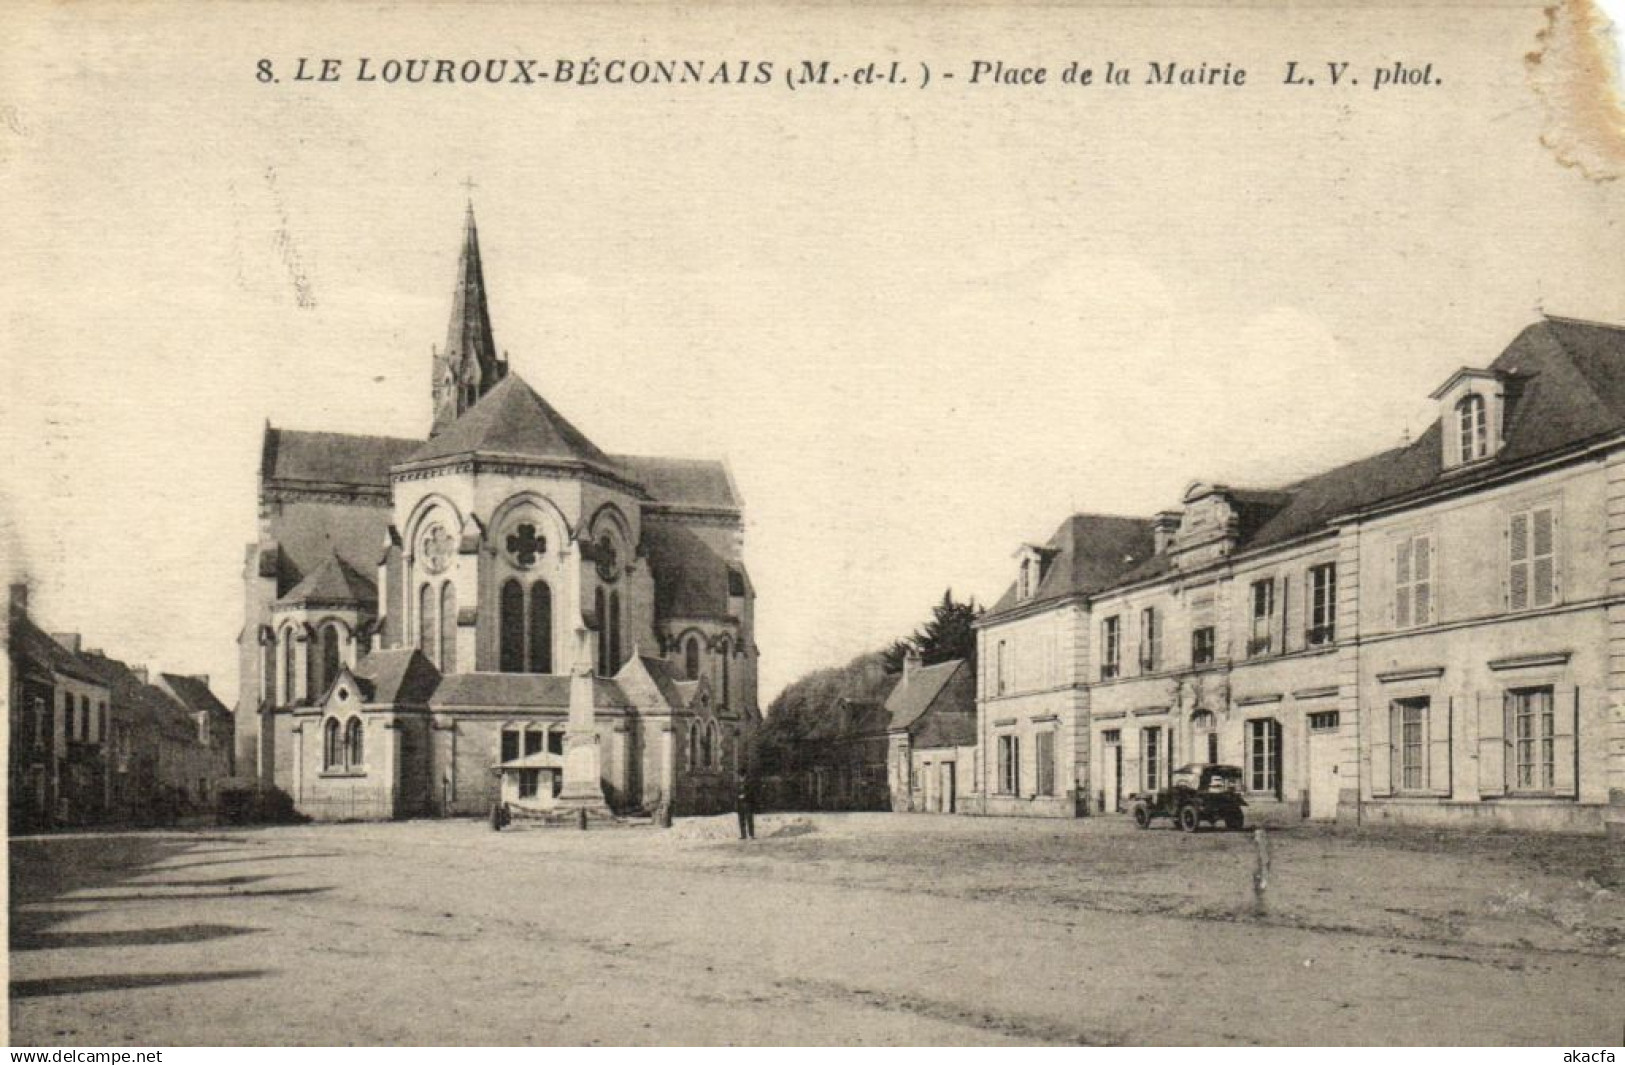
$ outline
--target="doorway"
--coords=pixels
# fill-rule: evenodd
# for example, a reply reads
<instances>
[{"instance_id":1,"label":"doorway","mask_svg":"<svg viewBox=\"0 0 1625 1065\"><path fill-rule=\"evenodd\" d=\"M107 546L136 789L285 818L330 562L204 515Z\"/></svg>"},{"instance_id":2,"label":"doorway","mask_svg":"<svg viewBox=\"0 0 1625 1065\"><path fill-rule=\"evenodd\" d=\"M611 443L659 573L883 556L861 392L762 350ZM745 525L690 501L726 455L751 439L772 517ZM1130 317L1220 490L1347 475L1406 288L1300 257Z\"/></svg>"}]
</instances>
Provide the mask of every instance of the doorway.
<instances>
[{"instance_id":1,"label":"doorway","mask_svg":"<svg viewBox=\"0 0 1625 1065\"><path fill-rule=\"evenodd\" d=\"M1330 821L1336 818L1339 794L1338 741L1338 712L1309 714L1310 729L1308 740L1308 753L1309 817L1314 820Z\"/></svg>"}]
</instances>

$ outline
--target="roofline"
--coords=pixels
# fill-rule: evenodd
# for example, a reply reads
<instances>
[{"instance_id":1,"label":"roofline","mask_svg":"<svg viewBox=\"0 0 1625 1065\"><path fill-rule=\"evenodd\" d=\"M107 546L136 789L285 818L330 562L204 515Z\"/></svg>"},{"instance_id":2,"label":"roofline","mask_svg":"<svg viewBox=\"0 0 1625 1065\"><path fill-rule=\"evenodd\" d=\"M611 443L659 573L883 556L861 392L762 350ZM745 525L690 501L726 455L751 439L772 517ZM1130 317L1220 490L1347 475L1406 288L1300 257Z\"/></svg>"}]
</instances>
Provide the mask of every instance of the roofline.
<instances>
[{"instance_id":1,"label":"roofline","mask_svg":"<svg viewBox=\"0 0 1625 1065\"><path fill-rule=\"evenodd\" d=\"M597 462L577 459L553 458L477 449L423 459L407 460L389 467L391 487L396 481L413 479L410 475L438 470L443 467L469 463L477 465L481 463L524 466L533 470L572 473L588 473L604 477L628 489L643 501L653 501L647 489L641 482L633 480L614 468Z\"/></svg>"}]
</instances>

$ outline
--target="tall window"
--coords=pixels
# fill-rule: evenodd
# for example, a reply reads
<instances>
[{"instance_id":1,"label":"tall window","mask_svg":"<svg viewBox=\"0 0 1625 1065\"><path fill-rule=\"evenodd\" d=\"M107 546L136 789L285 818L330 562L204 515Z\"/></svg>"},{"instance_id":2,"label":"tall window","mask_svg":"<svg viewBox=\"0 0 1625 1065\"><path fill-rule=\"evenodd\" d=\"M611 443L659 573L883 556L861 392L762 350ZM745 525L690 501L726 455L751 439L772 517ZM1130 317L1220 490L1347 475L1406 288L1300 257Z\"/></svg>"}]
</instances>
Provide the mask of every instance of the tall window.
<instances>
[{"instance_id":1,"label":"tall window","mask_svg":"<svg viewBox=\"0 0 1625 1065\"><path fill-rule=\"evenodd\" d=\"M1101 675L1102 679L1109 679L1118 676L1120 669L1121 643L1120 618L1114 615L1104 619L1102 625L1102 654Z\"/></svg>"},{"instance_id":2,"label":"tall window","mask_svg":"<svg viewBox=\"0 0 1625 1065\"><path fill-rule=\"evenodd\" d=\"M549 675L552 671L552 599L550 587L545 581L535 580L529 590L528 627L526 643L529 672Z\"/></svg>"},{"instance_id":3,"label":"tall window","mask_svg":"<svg viewBox=\"0 0 1625 1065\"><path fill-rule=\"evenodd\" d=\"M1142 672L1151 672L1157 670L1161 662L1161 629L1157 612L1152 606L1142 609L1140 617L1141 624L1140 665Z\"/></svg>"},{"instance_id":4,"label":"tall window","mask_svg":"<svg viewBox=\"0 0 1625 1065\"><path fill-rule=\"evenodd\" d=\"M458 618L455 586L449 579L442 583L440 591L440 633L439 666L442 672L448 674L456 672L456 637Z\"/></svg>"},{"instance_id":5,"label":"tall window","mask_svg":"<svg viewBox=\"0 0 1625 1065\"><path fill-rule=\"evenodd\" d=\"M296 641L294 630L291 627L284 629L282 642L284 661L282 688L282 705L291 705L295 701L297 673Z\"/></svg>"},{"instance_id":6,"label":"tall window","mask_svg":"<svg viewBox=\"0 0 1625 1065\"><path fill-rule=\"evenodd\" d=\"M505 763L516 759L520 757L521 732L512 728L502 729L500 740L500 761Z\"/></svg>"},{"instance_id":7,"label":"tall window","mask_svg":"<svg viewBox=\"0 0 1625 1065\"><path fill-rule=\"evenodd\" d=\"M1312 567L1309 572L1309 599L1310 627L1307 634L1307 641L1310 646L1319 646L1335 642L1336 608L1336 568L1333 562Z\"/></svg>"},{"instance_id":8,"label":"tall window","mask_svg":"<svg viewBox=\"0 0 1625 1065\"><path fill-rule=\"evenodd\" d=\"M685 678L690 681L698 680L700 673L700 648L698 636L691 636L685 641L684 650L684 668Z\"/></svg>"},{"instance_id":9,"label":"tall window","mask_svg":"<svg viewBox=\"0 0 1625 1065\"><path fill-rule=\"evenodd\" d=\"M1396 776L1400 789L1406 791L1420 791L1428 786L1428 732L1430 699L1423 697L1395 701L1391 708Z\"/></svg>"},{"instance_id":10,"label":"tall window","mask_svg":"<svg viewBox=\"0 0 1625 1065\"><path fill-rule=\"evenodd\" d=\"M1009 734L998 736L998 789L1001 794L1018 795L1020 790L1020 744L1019 737Z\"/></svg>"},{"instance_id":11,"label":"tall window","mask_svg":"<svg viewBox=\"0 0 1625 1065\"><path fill-rule=\"evenodd\" d=\"M1515 789L1529 791L1552 791L1555 787L1555 724L1553 687L1548 686L1508 692L1508 712L1512 726L1514 765L1513 780Z\"/></svg>"},{"instance_id":12,"label":"tall window","mask_svg":"<svg viewBox=\"0 0 1625 1065\"><path fill-rule=\"evenodd\" d=\"M1046 730L1036 734L1036 776L1037 794L1043 796L1051 796L1055 794L1056 769L1055 760L1055 734L1053 730Z\"/></svg>"},{"instance_id":13,"label":"tall window","mask_svg":"<svg viewBox=\"0 0 1625 1065\"><path fill-rule=\"evenodd\" d=\"M1267 654L1272 651L1275 613L1275 582L1272 578L1253 582L1250 591L1251 613L1251 626L1248 647L1249 658Z\"/></svg>"},{"instance_id":14,"label":"tall window","mask_svg":"<svg viewBox=\"0 0 1625 1065\"><path fill-rule=\"evenodd\" d=\"M1280 798L1282 770L1281 727L1278 721L1271 719L1255 719L1247 722L1248 750L1249 790L1259 793L1268 793Z\"/></svg>"},{"instance_id":15,"label":"tall window","mask_svg":"<svg viewBox=\"0 0 1625 1065\"><path fill-rule=\"evenodd\" d=\"M340 724L336 718L328 718L324 725L324 768L329 769L343 768L343 750Z\"/></svg>"},{"instance_id":16,"label":"tall window","mask_svg":"<svg viewBox=\"0 0 1625 1065\"><path fill-rule=\"evenodd\" d=\"M275 638L268 638L262 647L262 658L261 697L263 702L272 704L276 703L277 644Z\"/></svg>"},{"instance_id":17,"label":"tall window","mask_svg":"<svg viewBox=\"0 0 1625 1065\"><path fill-rule=\"evenodd\" d=\"M349 719L345 729L345 749L347 765L352 769L360 769L364 763L364 732L363 723L359 717Z\"/></svg>"},{"instance_id":18,"label":"tall window","mask_svg":"<svg viewBox=\"0 0 1625 1065\"><path fill-rule=\"evenodd\" d=\"M1018 598L1025 600L1031 596L1032 592L1031 572L1032 564L1030 559L1022 562L1020 567L1019 586Z\"/></svg>"},{"instance_id":19,"label":"tall window","mask_svg":"<svg viewBox=\"0 0 1625 1065\"><path fill-rule=\"evenodd\" d=\"M80 739L89 743L95 738L92 733L91 710L90 700L87 695L80 695Z\"/></svg>"},{"instance_id":20,"label":"tall window","mask_svg":"<svg viewBox=\"0 0 1625 1065\"><path fill-rule=\"evenodd\" d=\"M438 633L434 617L435 593L432 585L426 582L420 586L418 624L418 649L427 658L438 665Z\"/></svg>"},{"instance_id":21,"label":"tall window","mask_svg":"<svg viewBox=\"0 0 1625 1065\"><path fill-rule=\"evenodd\" d=\"M528 757L542 752L546 742L546 733L540 729L528 728L523 732L523 754Z\"/></svg>"},{"instance_id":22,"label":"tall window","mask_svg":"<svg viewBox=\"0 0 1625 1065\"><path fill-rule=\"evenodd\" d=\"M319 670L317 680L312 693L313 698L325 694L328 688L335 680L339 669L340 652L339 647L339 631L335 625L329 624L322 628L320 637L319 654Z\"/></svg>"},{"instance_id":23,"label":"tall window","mask_svg":"<svg viewBox=\"0 0 1625 1065\"><path fill-rule=\"evenodd\" d=\"M1212 663L1216 655L1216 635L1214 626L1209 625L1196 628L1192 632L1192 664L1198 666Z\"/></svg>"},{"instance_id":24,"label":"tall window","mask_svg":"<svg viewBox=\"0 0 1625 1065\"><path fill-rule=\"evenodd\" d=\"M1483 396L1476 394L1468 394L1456 405L1460 457L1462 462L1469 462L1488 456L1488 444L1486 405Z\"/></svg>"},{"instance_id":25,"label":"tall window","mask_svg":"<svg viewBox=\"0 0 1625 1065\"><path fill-rule=\"evenodd\" d=\"M1198 710L1191 715L1191 726L1193 742L1193 753L1203 756L1208 763L1218 763L1218 735L1216 729L1215 715L1210 710Z\"/></svg>"},{"instance_id":26,"label":"tall window","mask_svg":"<svg viewBox=\"0 0 1625 1065\"><path fill-rule=\"evenodd\" d=\"M524 672L526 644L524 590L517 579L508 579L502 586L499 598L499 668L501 672L512 673Z\"/></svg>"},{"instance_id":27,"label":"tall window","mask_svg":"<svg viewBox=\"0 0 1625 1065\"><path fill-rule=\"evenodd\" d=\"M596 672L601 676L609 672L609 631L605 590L600 586L594 591L594 611L597 622L596 645Z\"/></svg>"},{"instance_id":28,"label":"tall window","mask_svg":"<svg viewBox=\"0 0 1625 1065\"><path fill-rule=\"evenodd\" d=\"M724 637L720 642L719 651L721 683L719 699L719 705L726 707L730 705L731 678L731 641Z\"/></svg>"},{"instance_id":29,"label":"tall window","mask_svg":"<svg viewBox=\"0 0 1625 1065\"><path fill-rule=\"evenodd\" d=\"M1508 528L1508 604L1512 611L1551 605L1556 601L1557 585L1556 574L1555 509L1549 505L1511 514Z\"/></svg>"},{"instance_id":30,"label":"tall window","mask_svg":"<svg viewBox=\"0 0 1625 1065\"><path fill-rule=\"evenodd\" d=\"M619 591L610 591L608 598L608 640L609 658L606 673L612 674L617 672L623 660L622 635L622 624Z\"/></svg>"},{"instance_id":31,"label":"tall window","mask_svg":"<svg viewBox=\"0 0 1625 1065\"><path fill-rule=\"evenodd\" d=\"M1406 537L1397 542L1395 552L1395 626L1401 628L1428 624L1433 620L1432 603L1433 544L1430 533Z\"/></svg>"},{"instance_id":32,"label":"tall window","mask_svg":"<svg viewBox=\"0 0 1625 1065\"><path fill-rule=\"evenodd\" d=\"M1162 770L1162 727L1154 726L1141 729L1143 785L1144 789L1150 791L1158 788L1161 780Z\"/></svg>"},{"instance_id":33,"label":"tall window","mask_svg":"<svg viewBox=\"0 0 1625 1065\"><path fill-rule=\"evenodd\" d=\"M1005 694L1008 689L1008 679L1009 665L1006 640L997 642L996 651L996 671L995 692L1000 695Z\"/></svg>"}]
</instances>

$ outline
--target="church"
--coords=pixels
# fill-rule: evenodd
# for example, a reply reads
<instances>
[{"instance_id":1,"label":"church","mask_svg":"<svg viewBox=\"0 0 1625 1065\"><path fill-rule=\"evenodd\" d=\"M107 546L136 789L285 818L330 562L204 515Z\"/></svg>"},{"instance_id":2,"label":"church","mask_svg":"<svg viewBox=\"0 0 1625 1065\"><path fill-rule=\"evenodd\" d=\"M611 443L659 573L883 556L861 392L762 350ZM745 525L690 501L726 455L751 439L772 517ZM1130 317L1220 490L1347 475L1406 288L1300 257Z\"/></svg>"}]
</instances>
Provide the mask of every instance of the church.
<instances>
[{"instance_id":1,"label":"church","mask_svg":"<svg viewBox=\"0 0 1625 1065\"><path fill-rule=\"evenodd\" d=\"M317 820L487 814L496 803L541 817L728 810L758 711L753 588L743 560L743 503L725 462L613 454L603 451L514 372L494 341L473 207L468 205L446 343L431 355L432 420L426 440L265 427L259 472L257 540L246 548L236 737L239 773L256 773L259 787L284 792L298 811Z\"/></svg>"}]
</instances>

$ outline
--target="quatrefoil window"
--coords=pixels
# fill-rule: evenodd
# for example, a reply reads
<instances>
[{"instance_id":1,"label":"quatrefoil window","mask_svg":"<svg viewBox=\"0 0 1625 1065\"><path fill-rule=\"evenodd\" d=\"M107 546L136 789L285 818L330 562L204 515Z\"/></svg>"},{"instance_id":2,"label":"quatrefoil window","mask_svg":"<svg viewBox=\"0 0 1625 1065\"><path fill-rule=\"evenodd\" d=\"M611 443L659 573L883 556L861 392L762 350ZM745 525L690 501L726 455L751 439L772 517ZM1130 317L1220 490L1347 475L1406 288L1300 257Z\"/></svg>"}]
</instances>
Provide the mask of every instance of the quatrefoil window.
<instances>
[{"instance_id":1,"label":"quatrefoil window","mask_svg":"<svg viewBox=\"0 0 1625 1065\"><path fill-rule=\"evenodd\" d=\"M444 572L449 566L456 547L456 541L442 525L435 523L424 536L422 542L422 550L426 567L430 573L437 574Z\"/></svg>"},{"instance_id":2,"label":"quatrefoil window","mask_svg":"<svg viewBox=\"0 0 1625 1065\"><path fill-rule=\"evenodd\" d=\"M538 535L536 525L529 523L521 523L506 537L505 546L511 560L520 568L528 568L534 565L547 548L545 537Z\"/></svg>"}]
</instances>

